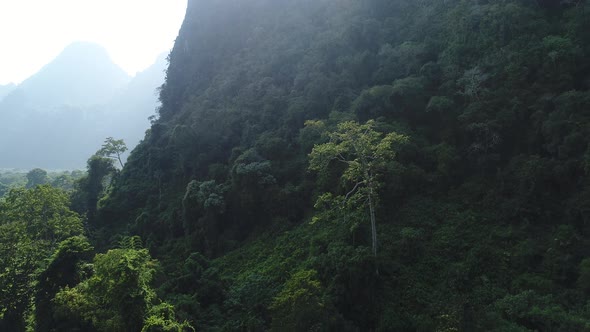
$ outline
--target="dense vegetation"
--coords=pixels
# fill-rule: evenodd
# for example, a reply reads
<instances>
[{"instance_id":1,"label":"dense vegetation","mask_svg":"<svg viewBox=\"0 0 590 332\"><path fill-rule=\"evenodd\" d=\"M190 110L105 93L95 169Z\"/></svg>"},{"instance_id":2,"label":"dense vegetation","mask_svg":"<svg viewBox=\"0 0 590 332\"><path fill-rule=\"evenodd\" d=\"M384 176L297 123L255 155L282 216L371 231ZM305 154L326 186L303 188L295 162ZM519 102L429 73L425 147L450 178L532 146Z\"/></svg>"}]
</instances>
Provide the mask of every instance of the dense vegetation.
<instances>
[{"instance_id":1,"label":"dense vegetation","mask_svg":"<svg viewBox=\"0 0 590 332\"><path fill-rule=\"evenodd\" d=\"M75 184L75 182L85 176L84 172L79 170L69 171L58 171L48 172L42 169L36 168L27 172L16 170L0 170L0 198L8 193L11 189L21 187L32 188L38 185L49 184L54 187L59 188L65 191L73 191Z\"/></svg>"},{"instance_id":2,"label":"dense vegetation","mask_svg":"<svg viewBox=\"0 0 590 332\"><path fill-rule=\"evenodd\" d=\"M187 16L169 58L166 83L161 87L159 116L120 171L108 145L89 160L87 173L68 195L47 185L11 190L0 204L1 270L0 328L17 331L27 328L42 331L187 331L193 329L211 331L590 331L590 90L590 6L581 1L351 0L190 1Z\"/></svg>"}]
</instances>

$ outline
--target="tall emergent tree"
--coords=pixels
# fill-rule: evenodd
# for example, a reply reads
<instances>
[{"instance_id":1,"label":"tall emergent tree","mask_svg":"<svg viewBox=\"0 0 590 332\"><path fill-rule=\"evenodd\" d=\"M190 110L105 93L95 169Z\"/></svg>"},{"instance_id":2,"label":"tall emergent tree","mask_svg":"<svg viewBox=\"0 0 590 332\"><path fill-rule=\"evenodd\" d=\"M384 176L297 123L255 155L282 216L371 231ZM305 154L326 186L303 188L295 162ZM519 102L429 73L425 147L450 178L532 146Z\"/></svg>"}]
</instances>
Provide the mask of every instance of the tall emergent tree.
<instances>
[{"instance_id":1,"label":"tall emergent tree","mask_svg":"<svg viewBox=\"0 0 590 332\"><path fill-rule=\"evenodd\" d=\"M110 158L118 160L122 169L123 165L121 156L124 152L128 150L127 146L122 139L117 140L112 137L107 137L101 149L97 153L98 157L99 156Z\"/></svg>"},{"instance_id":2,"label":"tall emergent tree","mask_svg":"<svg viewBox=\"0 0 590 332\"><path fill-rule=\"evenodd\" d=\"M79 180L76 184L77 188L72 197L74 209L81 213L87 212L88 222L92 223L96 214L98 201L108 192L111 176L116 173L116 170L113 159L100 156L98 154L93 156L87 161L87 175Z\"/></svg>"},{"instance_id":3,"label":"tall emergent tree","mask_svg":"<svg viewBox=\"0 0 590 332\"><path fill-rule=\"evenodd\" d=\"M335 132L329 133L329 142L315 146L309 156L310 160L309 170L322 171L327 169L332 161L342 162L346 165L341 177L350 190L344 195L333 197L331 193L320 196L316 205L322 205L327 200L334 200L341 203L341 207L350 206L351 201L356 209L368 205L370 217L372 236L372 247L373 255L377 256L377 238L375 209L378 202L378 189L381 184L378 179L387 162L393 160L396 154L392 144L406 141L407 137L394 132L385 135L375 130L375 123L372 119L363 125L353 121L340 123Z\"/></svg>"}]
</instances>

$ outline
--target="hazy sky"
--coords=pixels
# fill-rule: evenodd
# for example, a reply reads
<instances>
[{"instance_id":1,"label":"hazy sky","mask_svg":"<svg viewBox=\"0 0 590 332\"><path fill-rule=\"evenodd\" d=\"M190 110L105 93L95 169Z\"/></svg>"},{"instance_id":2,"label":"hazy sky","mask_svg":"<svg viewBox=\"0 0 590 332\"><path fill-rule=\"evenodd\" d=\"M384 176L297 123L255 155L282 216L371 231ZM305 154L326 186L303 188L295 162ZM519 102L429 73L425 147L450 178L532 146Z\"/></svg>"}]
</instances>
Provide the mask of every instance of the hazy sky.
<instances>
[{"instance_id":1,"label":"hazy sky","mask_svg":"<svg viewBox=\"0 0 590 332\"><path fill-rule=\"evenodd\" d=\"M29 77L54 58L68 45L75 41L88 41L98 43L106 48L114 62L132 75L152 64L159 54L170 50L181 26L188 0L0 0L0 84L18 83Z\"/></svg>"}]
</instances>

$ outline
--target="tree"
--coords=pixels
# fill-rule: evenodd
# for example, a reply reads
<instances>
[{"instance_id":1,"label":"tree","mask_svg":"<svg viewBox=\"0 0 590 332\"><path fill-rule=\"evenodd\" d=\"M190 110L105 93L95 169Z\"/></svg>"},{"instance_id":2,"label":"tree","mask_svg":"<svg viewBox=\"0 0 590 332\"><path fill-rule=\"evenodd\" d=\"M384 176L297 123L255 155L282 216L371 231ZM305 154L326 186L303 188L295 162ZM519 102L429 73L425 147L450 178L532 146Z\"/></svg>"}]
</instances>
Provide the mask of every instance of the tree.
<instances>
[{"instance_id":1,"label":"tree","mask_svg":"<svg viewBox=\"0 0 590 332\"><path fill-rule=\"evenodd\" d=\"M394 132L385 135L375 130L375 124L374 120L369 120L366 124L362 125L356 122L348 121L339 124L336 131L329 134L329 142L315 146L309 156L310 160L309 169L316 171L325 171L333 160L346 164L341 178L346 183L353 186L344 196L335 197L343 204L350 202L355 204L368 205L370 217L372 237L372 247L373 255L377 256L377 241L375 209L378 202L378 189L380 185L378 178L386 163L395 157L396 153L392 144L405 142L407 137ZM335 198L330 194L325 194L320 196L315 206L321 205L328 199Z\"/></svg>"},{"instance_id":2,"label":"tree","mask_svg":"<svg viewBox=\"0 0 590 332\"><path fill-rule=\"evenodd\" d=\"M95 217L99 200L104 196L109 184L108 183L109 176L116 172L114 164L114 160L96 155L93 155L87 162L87 175L79 180L76 185L76 189L72 197L72 203L76 210L81 213L87 212L89 221L93 222Z\"/></svg>"},{"instance_id":3,"label":"tree","mask_svg":"<svg viewBox=\"0 0 590 332\"><path fill-rule=\"evenodd\" d=\"M31 299L34 293L34 287L31 287L37 275L36 271L48 250L46 241L37 242L28 235L25 229L26 225L23 223L7 223L0 225L0 265L0 330L7 331L25 331L25 317L30 310L30 305Z\"/></svg>"},{"instance_id":4,"label":"tree","mask_svg":"<svg viewBox=\"0 0 590 332\"><path fill-rule=\"evenodd\" d=\"M26 188L31 188L38 185L42 185L47 183L49 182L49 178L47 173L44 169L35 168L27 173L26 178L27 176L27 181Z\"/></svg>"},{"instance_id":5,"label":"tree","mask_svg":"<svg viewBox=\"0 0 590 332\"><path fill-rule=\"evenodd\" d=\"M156 263L150 256L146 249L137 250L129 249L113 249L104 254L97 254L94 259L94 273L91 277L72 288L66 288L57 294L55 300L58 306L58 316L62 317L73 316L92 323L98 330L109 331L140 331L149 304L155 298L155 292L149 285L155 272Z\"/></svg>"},{"instance_id":6,"label":"tree","mask_svg":"<svg viewBox=\"0 0 590 332\"><path fill-rule=\"evenodd\" d=\"M51 181L51 185L54 187L63 189L64 190L72 190L74 185L74 181L72 177L66 173L62 174L61 174L56 177Z\"/></svg>"},{"instance_id":7,"label":"tree","mask_svg":"<svg viewBox=\"0 0 590 332\"><path fill-rule=\"evenodd\" d=\"M0 183L0 197L4 196L10 189L11 188L7 185L1 182Z\"/></svg>"},{"instance_id":8,"label":"tree","mask_svg":"<svg viewBox=\"0 0 590 332\"><path fill-rule=\"evenodd\" d=\"M299 270L292 275L286 282L283 288L274 299L270 307L273 317L271 331L302 331L329 330L329 322L336 316L333 311L333 306L323 294L324 289L319 281L316 270Z\"/></svg>"},{"instance_id":9,"label":"tree","mask_svg":"<svg viewBox=\"0 0 590 332\"><path fill-rule=\"evenodd\" d=\"M79 283L81 277L85 274L84 267L89 265L82 264L92 259L93 248L86 237L80 235L71 237L59 243L53 254L47 261L47 266L39 275L35 292L34 312L35 324L35 331L42 332L69 330L75 330L76 324L72 326L67 324L71 322L68 318L60 320L55 318L55 306L52 300L58 292L65 287L72 287ZM78 329L88 331L88 327Z\"/></svg>"},{"instance_id":10,"label":"tree","mask_svg":"<svg viewBox=\"0 0 590 332\"><path fill-rule=\"evenodd\" d=\"M123 165L121 156L124 152L128 150L125 143L122 139L116 140L112 137L107 137L101 149L97 153L97 155L118 160L122 169Z\"/></svg>"},{"instance_id":11,"label":"tree","mask_svg":"<svg viewBox=\"0 0 590 332\"><path fill-rule=\"evenodd\" d=\"M74 287L65 287L55 295L56 317L60 319L70 318L82 324L91 324L97 331L188 331L192 330L189 324L177 321L172 306L159 300L151 284L158 264L150 255L147 249L112 249L103 254L97 254L92 262L94 274Z\"/></svg>"},{"instance_id":12,"label":"tree","mask_svg":"<svg viewBox=\"0 0 590 332\"><path fill-rule=\"evenodd\" d=\"M9 192L4 201L0 202L0 219L2 224L22 224L27 235L36 241L48 241L52 247L61 241L72 236L82 234L83 230L82 220L78 214L70 210L69 205L69 197L63 190L51 187L50 185L42 185L32 189L14 189Z\"/></svg>"},{"instance_id":13,"label":"tree","mask_svg":"<svg viewBox=\"0 0 590 332\"><path fill-rule=\"evenodd\" d=\"M35 283L48 258L60 242L68 238L82 234L83 228L81 217L69 209L69 202L67 194L61 190L47 185L41 185L31 189L12 189L0 203L0 330L21 331L25 329L25 317L31 313L32 299L35 293Z\"/></svg>"}]
</instances>

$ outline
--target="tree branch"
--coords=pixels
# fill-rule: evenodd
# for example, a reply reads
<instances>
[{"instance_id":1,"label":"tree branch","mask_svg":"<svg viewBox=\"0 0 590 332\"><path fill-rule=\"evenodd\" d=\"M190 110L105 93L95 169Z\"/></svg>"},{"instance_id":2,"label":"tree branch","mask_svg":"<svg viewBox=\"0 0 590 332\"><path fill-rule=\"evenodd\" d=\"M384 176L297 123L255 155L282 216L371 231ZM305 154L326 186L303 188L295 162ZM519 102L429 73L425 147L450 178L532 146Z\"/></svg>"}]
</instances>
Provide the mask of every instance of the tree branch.
<instances>
[{"instance_id":1,"label":"tree branch","mask_svg":"<svg viewBox=\"0 0 590 332\"><path fill-rule=\"evenodd\" d=\"M346 195L344 201L348 200L349 196L355 192L359 186L360 185L364 183L366 181L359 181L361 182L357 182L353 189L349 192Z\"/></svg>"}]
</instances>

